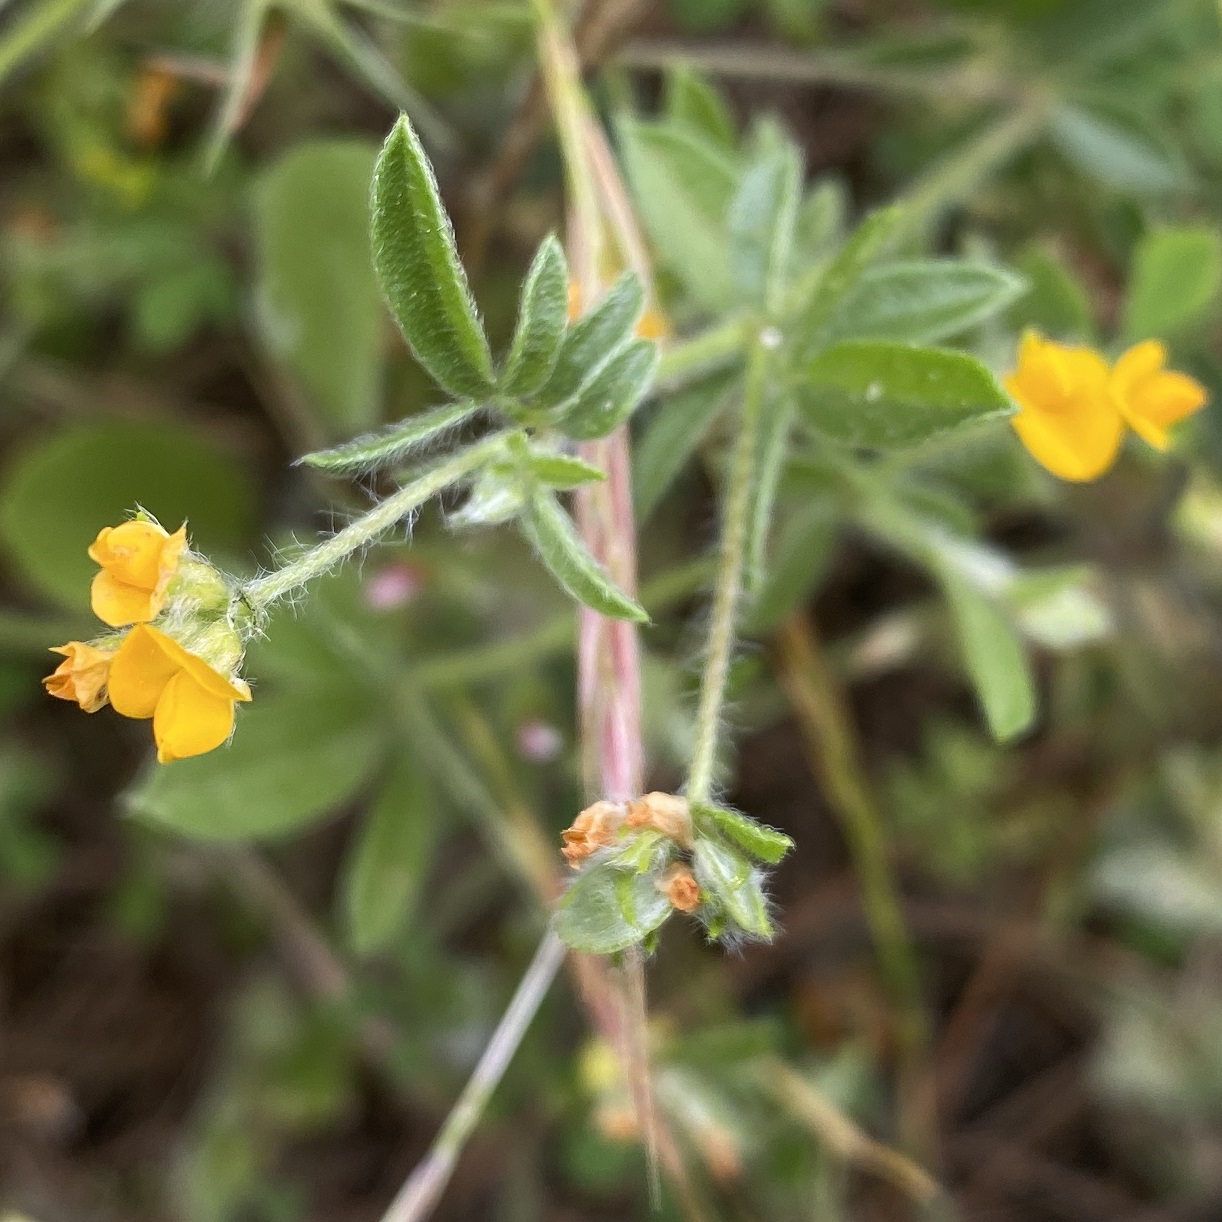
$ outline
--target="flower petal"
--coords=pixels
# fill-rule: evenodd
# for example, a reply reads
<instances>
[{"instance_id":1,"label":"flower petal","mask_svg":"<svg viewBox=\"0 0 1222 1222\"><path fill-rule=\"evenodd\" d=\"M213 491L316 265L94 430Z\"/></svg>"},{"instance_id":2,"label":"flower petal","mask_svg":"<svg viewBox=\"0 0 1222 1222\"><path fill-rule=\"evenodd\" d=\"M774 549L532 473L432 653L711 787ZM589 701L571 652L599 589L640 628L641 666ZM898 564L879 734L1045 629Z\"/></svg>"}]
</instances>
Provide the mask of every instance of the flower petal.
<instances>
[{"instance_id":1,"label":"flower petal","mask_svg":"<svg viewBox=\"0 0 1222 1222\"><path fill-rule=\"evenodd\" d=\"M111 665L108 690L112 706L122 715L140 719L152 717L169 682L182 668L175 656L164 648L162 642L169 640L162 633L143 625L136 625L127 635L120 646Z\"/></svg>"},{"instance_id":2,"label":"flower petal","mask_svg":"<svg viewBox=\"0 0 1222 1222\"><path fill-rule=\"evenodd\" d=\"M204 753L224 744L232 730L234 718L233 698L219 696L199 684L193 675L184 669L174 676L166 686L157 704L153 726L159 762L166 763Z\"/></svg>"},{"instance_id":3,"label":"flower petal","mask_svg":"<svg viewBox=\"0 0 1222 1222\"><path fill-rule=\"evenodd\" d=\"M1052 473L1063 479L1080 482L1095 479L1109 468L1117 455L1123 435L1123 421L1104 396L1081 396L1073 410L1065 413L1049 413L1024 409L1010 419L1026 448L1039 463Z\"/></svg>"},{"instance_id":4,"label":"flower petal","mask_svg":"<svg viewBox=\"0 0 1222 1222\"><path fill-rule=\"evenodd\" d=\"M1113 388L1122 395L1127 394L1134 384L1160 371L1166 363L1167 353L1165 346L1158 340L1149 339L1141 341L1127 349L1117 360L1111 374Z\"/></svg>"},{"instance_id":5,"label":"flower petal","mask_svg":"<svg viewBox=\"0 0 1222 1222\"><path fill-rule=\"evenodd\" d=\"M125 522L116 527L103 529L88 550L89 557L121 582L148 590L153 590L159 579L161 554L168 537L167 532L157 524L146 520L137 519Z\"/></svg>"},{"instance_id":6,"label":"flower petal","mask_svg":"<svg viewBox=\"0 0 1222 1222\"><path fill-rule=\"evenodd\" d=\"M198 685L215 696L229 700L249 701L251 697L248 685L240 680L231 680L216 670L203 658L189 651L176 640L155 628L149 627L143 630L153 636L166 656L173 661L175 668L187 671Z\"/></svg>"},{"instance_id":7,"label":"flower petal","mask_svg":"<svg viewBox=\"0 0 1222 1222\"><path fill-rule=\"evenodd\" d=\"M1127 398L1121 401L1121 409L1125 418L1134 431L1155 448L1165 449L1169 443L1168 428L1199 409L1207 402L1208 394L1203 386L1187 375L1172 370L1157 374L1137 384Z\"/></svg>"},{"instance_id":8,"label":"flower petal","mask_svg":"<svg viewBox=\"0 0 1222 1222\"><path fill-rule=\"evenodd\" d=\"M154 617L150 590L121 582L106 568L95 574L91 587L91 606L95 615L110 627L121 627L131 624L144 622Z\"/></svg>"},{"instance_id":9,"label":"flower petal","mask_svg":"<svg viewBox=\"0 0 1222 1222\"><path fill-rule=\"evenodd\" d=\"M63 646L51 648L51 652L61 654L65 659L52 674L43 679L43 685L49 694L58 698L75 701L84 712L95 713L107 703L107 687L109 670L114 654L114 649L102 649L87 643L72 641Z\"/></svg>"}]
</instances>

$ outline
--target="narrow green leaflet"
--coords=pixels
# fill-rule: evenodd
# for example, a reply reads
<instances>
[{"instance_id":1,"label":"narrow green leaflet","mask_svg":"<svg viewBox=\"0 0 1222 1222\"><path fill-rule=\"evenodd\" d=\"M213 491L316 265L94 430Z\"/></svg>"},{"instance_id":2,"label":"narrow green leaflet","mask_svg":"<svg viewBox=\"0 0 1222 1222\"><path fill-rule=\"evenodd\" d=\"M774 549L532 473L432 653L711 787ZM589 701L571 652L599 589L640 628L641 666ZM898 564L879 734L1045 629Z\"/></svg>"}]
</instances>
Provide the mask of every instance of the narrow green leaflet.
<instances>
[{"instance_id":1,"label":"narrow green leaflet","mask_svg":"<svg viewBox=\"0 0 1222 1222\"><path fill-rule=\"evenodd\" d=\"M943 572L941 579L947 597L966 666L984 711L992 735L999 742L1008 741L1025 731L1034 720L1037 705L1034 681L1027 656L1019 637L1008 621L987 598L965 581Z\"/></svg>"},{"instance_id":2,"label":"narrow green leaflet","mask_svg":"<svg viewBox=\"0 0 1222 1222\"><path fill-rule=\"evenodd\" d=\"M457 256L451 224L441 202L432 168L406 116L400 116L378 157L372 192L372 237L374 265L389 306L419 362L442 387L459 397L482 398L492 390L493 379L491 356L462 267Z\"/></svg>"},{"instance_id":3,"label":"narrow green leaflet","mask_svg":"<svg viewBox=\"0 0 1222 1222\"><path fill-rule=\"evenodd\" d=\"M808 422L822 434L848 445L873 448L897 448L917 445L947 430L971 423L1012 414L1013 406L991 372L981 362L961 352L878 341L842 341L801 366L793 391Z\"/></svg>"},{"instance_id":4,"label":"narrow green leaflet","mask_svg":"<svg viewBox=\"0 0 1222 1222\"><path fill-rule=\"evenodd\" d=\"M568 294L568 267L562 247L554 235L549 235L540 246L532 262L521 294L516 328L500 381L500 391L511 396L526 396L539 389L551 373L556 362L566 325Z\"/></svg>"},{"instance_id":5,"label":"narrow green leaflet","mask_svg":"<svg viewBox=\"0 0 1222 1222\"><path fill-rule=\"evenodd\" d=\"M801 202L796 220L795 244L803 261L822 259L842 238L848 206L846 189L838 179L824 178L817 183Z\"/></svg>"},{"instance_id":6,"label":"narrow green leaflet","mask_svg":"<svg viewBox=\"0 0 1222 1222\"><path fill-rule=\"evenodd\" d=\"M633 493L638 521L644 522L657 506L692 456L702 445L714 422L728 401L730 391L737 381L736 373L718 372L675 394L665 397L652 413L633 449Z\"/></svg>"},{"instance_id":7,"label":"narrow green leaflet","mask_svg":"<svg viewBox=\"0 0 1222 1222\"><path fill-rule=\"evenodd\" d=\"M1079 169L1104 185L1128 193L1154 196L1183 186L1184 174L1178 153L1164 137L1151 131L1140 117L1114 107L1064 105L1055 112L1051 127L1052 138L1065 157Z\"/></svg>"},{"instance_id":8,"label":"narrow green leaflet","mask_svg":"<svg viewBox=\"0 0 1222 1222\"><path fill-rule=\"evenodd\" d=\"M553 927L558 937L570 948L581 953L611 954L639 944L666 921L673 911L669 901L656 885L651 875L624 871L602 864L584 868L558 901Z\"/></svg>"},{"instance_id":9,"label":"narrow green leaflet","mask_svg":"<svg viewBox=\"0 0 1222 1222\"><path fill-rule=\"evenodd\" d=\"M521 520L523 528L541 561L561 586L576 600L606 616L643 622L649 617L638 603L616 588L581 540L569 516L550 492L540 491L532 497Z\"/></svg>"},{"instance_id":10,"label":"narrow green leaflet","mask_svg":"<svg viewBox=\"0 0 1222 1222\"><path fill-rule=\"evenodd\" d=\"M1123 313L1123 334L1130 340L1167 336L1205 321L1222 285L1222 238L1213 226L1187 225L1149 233L1137 247Z\"/></svg>"},{"instance_id":11,"label":"narrow green leaflet","mask_svg":"<svg viewBox=\"0 0 1222 1222\"><path fill-rule=\"evenodd\" d=\"M9 22L0 39L0 84L26 60L41 53L83 19L94 0L34 0L20 15Z\"/></svg>"},{"instance_id":12,"label":"narrow green leaflet","mask_svg":"<svg viewBox=\"0 0 1222 1222\"><path fill-rule=\"evenodd\" d=\"M557 426L570 437L581 440L588 440L606 436L625 421L640 404L648 391L657 368L659 357L657 345L650 341L635 338L611 356L580 391L557 422Z\"/></svg>"},{"instance_id":13,"label":"narrow green leaflet","mask_svg":"<svg viewBox=\"0 0 1222 1222\"><path fill-rule=\"evenodd\" d=\"M430 863L438 827L438 816L424 771L412 759L402 758L394 766L366 814L344 866L342 888L350 941L356 953L364 956L393 944L410 911Z\"/></svg>"},{"instance_id":14,"label":"narrow green leaflet","mask_svg":"<svg viewBox=\"0 0 1222 1222\"><path fill-rule=\"evenodd\" d=\"M720 146L685 124L624 121L618 126L625 165L641 217L662 262L675 273L693 299L706 308L718 310L734 301L735 292L726 239L725 217L739 179L733 158Z\"/></svg>"},{"instance_id":15,"label":"narrow green leaflet","mask_svg":"<svg viewBox=\"0 0 1222 1222\"><path fill-rule=\"evenodd\" d=\"M867 269L828 324L825 332L829 339L879 338L928 344L963 332L1004 309L1024 292L1025 282L1013 274L989 264L961 260L933 259L889 263Z\"/></svg>"},{"instance_id":16,"label":"narrow green leaflet","mask_svg":"<svg viewBox=\"0 0 1222 1222\"><path fill-rule=\"evenodd\" d=\"M338 474L369 472L394 465L460 426L481 410L482 405L469 402L456 402L426 411L378 432L364 435L339 446L305 455L298 462L315 468Z\"/></svg>"},{"instance_id":17,"label":"narrow green leaflet","mask_svg":"<svg viewBox=\"0 0 1222 1222\"><path fill-rule=\"evenodd\" d=\"M706 837L698 837L693 854L693 872L704 898L715 906L721 908L740 931L748 935L765 939L771 938L774 932L763 893L759 872L733 850Z\"/></svg>"},{"instance_id":18,"label":"narrow green leaflet","mask_svg":"<svg viewBox=\"0 0 1222 1222\"><path fill-rule=\"evenodd\" d=\"M553 407L571 400L589 381L608 359L626 343L643 307L643 295L639 283L631 273L624 273L593 308L579 318L565 333L554 368L545 383L531 399L539 407Z\"/></svg>"},{"instance_id":19,"label":"narrow green leaflet","mask_svg":"<svg viewBox=\"0 0 1222 1222\"><path fill-rule=\"evenodd\" d=\"M206 755L178 761L171 767L152 765L129 794L127 804L133 814L186 836L209 841L235 841L287 835L336 811L371 776L386 743L366 693L320 686L262 695L238 712L238 728L231 744Z\"/></svg>"},{"instance_id":20,"label":"narrow green leaflet","mask_svg":"<svg viewBox=\"0 0 1222 1222\"><path fill-rule=\"evenodd\" d=\"M699 805L693 808L693 814L697 821L706 820L720 833L752 856L769 864L778 864L793 847L794 842L787 834L764 825L736 811L710 805Z\"/></svg>"},{"instance_id":21,"label":"narrow green leaflet","mask_svg":"<svg viewBox=\"0 0 1222 1222\"><path fill-rule=\"evenodd\" d=\"M848 238L817 280L794 325L797 349L808 351L826 342L824 333L843 301L867 269L886 252L904 217L903 210L895 205L875 211L865 218Z\"/></svg>"},{"instance_id":22,"label":"narrow green leaflet","mask_svg":"<svg viewBox=\"0 0 1222 1222\"><path fill-rule=\"evenodd\" d=\"M559 490L570 490L588 483L605 480L606 476L602 469L577 457L532 447L528 460L531 475L541 483Z\"/></svg>"},{"instance_id":23,"label":"narrow green leaflet","mask_svg":"<svg viewBox=\"0 0 1222 1222\"><path fill-rule=\"evenodd\" d=\"M683 124L731 151L736 143L735 120L722 96L706 78L685 64L677 64L667 70L663 110L665 115L672 123Z\"/></svg>"},{"instance_id":24,"label":"narrow green leaflet","mask_svg":"<svg viewBox=\"0 0 1222 1222\"><path fill-rule=\"evenodd\" d=\"M797 149L787 142L754 164L745 175L729 206L727 219L729 234L731 268L737 290L743 300L771 312L777 309L785 286L793 244L802 173Z\"/></svg>"}]
</instances>

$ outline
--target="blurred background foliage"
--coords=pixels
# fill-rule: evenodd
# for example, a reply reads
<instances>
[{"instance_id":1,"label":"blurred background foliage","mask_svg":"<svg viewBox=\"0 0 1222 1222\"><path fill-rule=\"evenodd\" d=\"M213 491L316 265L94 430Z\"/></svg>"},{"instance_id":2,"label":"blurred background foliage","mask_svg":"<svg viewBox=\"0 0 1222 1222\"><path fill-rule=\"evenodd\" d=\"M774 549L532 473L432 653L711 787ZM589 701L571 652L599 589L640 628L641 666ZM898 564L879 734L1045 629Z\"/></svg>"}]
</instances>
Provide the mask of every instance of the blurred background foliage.
<instances>
[{"instance_id":1,"label":"blurred background foliage","mask_svg":"<svg viewBox=\"0 0 1222 1222\"><path fill-rule=\"evenodd\" d=\"M291 468L296 455L424 407L431 391L390 327L369 265L367 187L373 157L398 108L409 110L434 158L490 335L504 342L529 251L561 217L561 165L537 97L529 8L500 0L0 0L0 878L0 1204L30 1219L375 1219L424 1150L492 1029L542 927L554 837L582 804L574 735L572 611L521 544L500 530L453 539L435 514L275 617L248 664L259 691L228 751L156 770L138 726L53 705L37 687L49 644L88 633L86 543L138 502L235 572L247 572L365 502L366 490ZM787 700L786 617L815 623L902 886L932 1028L924 1086L938 1102L936 1171L959 1217L1018 1221L1218 1218L1222 1183L1222 424L1209 409L1184 428L1169 459L1133 446L1105 480L1076 488L1042 475L1004 429L886 467L895 517L856 522L837 505L823 456L799 446L781 476L773 559L734 678L735 804L797 840L774 886L779 941L728 957L673 927L649 971L658 1097L719 1218L904 1217L907 1194L828 1119L829 1103L887 1142L894 1139L898 1015L876 975L835 793ZM1177 366L1221 390L1222 35L1214 0L611 0L588 5L577 28L680 334L696 334L721 307L724 189L745 153L789 133L807 162L800 258L817 268L871 206L905 196L904 253L949 253L1016 270L1024 280L1004 312L955 335L1001 370L1023 326L1110 349L1150 334L1169 340ZM625 1083L562 986L529 1034L438 1216L510 1220L648 1215ZM651 788L676 786L690 751L696 640L727 374L714 370L637 421L636 480L649 630L643 674ZM1007 747L992 741L959 660L958 639L989 711L988 656L1020 635L1031 652L1035 727ZM991 617L945 614L937 587L988 593Z\"/></svg>"}]
</instances>

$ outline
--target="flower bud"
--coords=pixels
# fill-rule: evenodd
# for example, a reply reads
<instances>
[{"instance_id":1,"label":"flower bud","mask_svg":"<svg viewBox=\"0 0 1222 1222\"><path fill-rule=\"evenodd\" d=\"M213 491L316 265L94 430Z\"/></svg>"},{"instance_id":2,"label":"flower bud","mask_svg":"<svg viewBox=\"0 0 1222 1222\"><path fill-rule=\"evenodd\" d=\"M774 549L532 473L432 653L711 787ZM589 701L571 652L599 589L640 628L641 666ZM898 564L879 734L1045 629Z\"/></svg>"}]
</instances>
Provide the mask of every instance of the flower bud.
<instances>
[{"instance_id":1,"label":"flower bud","mask_svg":"<svg viewBox=\"0 0 1222 1222\"><path fill-rule=\"evenodd\" d=\"M176 573L167 590L168 599L172 603L177 602L189 607L196 615L219 615L227 609L231 598L230 586L224 576L206 560L196 554L188 552L179 560Z\"/></svg>"}]
</instances>

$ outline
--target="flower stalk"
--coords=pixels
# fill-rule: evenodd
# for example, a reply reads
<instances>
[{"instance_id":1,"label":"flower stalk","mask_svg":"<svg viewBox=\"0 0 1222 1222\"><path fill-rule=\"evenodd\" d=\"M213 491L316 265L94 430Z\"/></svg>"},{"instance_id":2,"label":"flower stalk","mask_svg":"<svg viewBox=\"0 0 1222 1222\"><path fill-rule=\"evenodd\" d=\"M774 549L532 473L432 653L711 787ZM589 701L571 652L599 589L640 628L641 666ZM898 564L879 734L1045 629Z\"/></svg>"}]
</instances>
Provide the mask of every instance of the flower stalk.
<instances>
[{"instance_id":1,"label":"flower stalk","mask_svg":"<svg viewBox=\"0 0 1222 1222\"><path fill-rule=\"evenodd\" d=\"M695 729L695 743L686 790L688 799L692 804L709 802L713 795L717 752L729 668L736 637L736 623L742 595L750 507L760 420L769 373L771 350L758 334L750 346L739 424L724 501L717 575Z\"/></svg>"},{"instance_id":2,"label":"flower stalk","mask_svg":"<svg viewBox=\"0 0 1222 1222\"><path fill-rule=\"evenodd\" d=\"M241 598L257 616L280 599L328 572L348 558L366 547L433 497L467 478L502 450L508 432L498 432L429 466L410 483L390 495L347 526L287 564L246 584L241 591Z\"/></svg>"}]
</instances>

